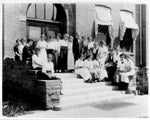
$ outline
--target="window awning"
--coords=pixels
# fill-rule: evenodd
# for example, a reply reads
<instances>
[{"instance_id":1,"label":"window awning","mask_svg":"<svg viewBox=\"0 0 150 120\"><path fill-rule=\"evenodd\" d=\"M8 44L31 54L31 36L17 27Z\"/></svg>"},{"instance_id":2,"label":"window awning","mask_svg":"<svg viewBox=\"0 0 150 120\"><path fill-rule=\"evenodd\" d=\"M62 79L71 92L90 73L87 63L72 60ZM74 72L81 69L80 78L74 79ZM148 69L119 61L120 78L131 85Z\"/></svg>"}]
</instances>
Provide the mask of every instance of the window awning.
<instances>
[{"instance_id":1,"label":"window awning","mask_svg":"<svg viewBox=\"0 0 150 120\"><path fill-rule=\"evenodd\" d=\"M104 6L95 6L96 14L96 24L103 25L113 25L111 13L111 9Z\"/></svg>"},{"instance_id":2,"label":"window awning","mask_svg":"<svg viewBox=\"0 0 150 120\"><path fill-rule=\"evenodd\" d=\"M138 26L135 22L135 20L134 20L131 12L125 11L120 11L120 16L121 20L120 25L120 40L123 40L123 37L125 33L126 29L127 28L131 28L132 30L132 38L135 40L138 34L139 30Z\"/></svg>"},{"instance_id":3,"label":"window awning","mask_svg":"<svg viewBox=\"0 0 150 120\"><path fill-rule=\"evenodd\" d=\"M134 19L133 18L132 13L124 11L120 11L120 14L121 20L125 25L127 28L136 29L138 29L138 25L136 24Z\"/></svg>"}]
</instances>

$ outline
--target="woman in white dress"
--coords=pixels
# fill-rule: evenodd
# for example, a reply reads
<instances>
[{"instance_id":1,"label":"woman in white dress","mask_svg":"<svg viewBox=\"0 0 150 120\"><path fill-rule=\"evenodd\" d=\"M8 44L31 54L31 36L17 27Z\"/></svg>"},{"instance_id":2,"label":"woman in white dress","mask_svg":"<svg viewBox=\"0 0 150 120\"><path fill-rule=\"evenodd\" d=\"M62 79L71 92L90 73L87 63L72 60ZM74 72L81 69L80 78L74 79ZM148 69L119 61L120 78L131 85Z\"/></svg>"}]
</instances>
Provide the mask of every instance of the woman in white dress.
<instances>
[{"instance_id":1,"label":"woman in white dress","mask_svg":"<svg viewBox=\"0 0 150 120\"><path fill-rule=\"evenodd\" d=\"M92 76L92 81L95 82L95 80L99 79L99 71L95 69L94 70L94 65L92 59L92 55L88 55L86 59L84 61L84 67L88 69L90 72Z\"/></svg>"},{"instance_id":2,"label":"woman in white dress","mask_svg":"<svg viewBox=\"0 0 150 120\"><path fill-rule=\"evenodd\" d=\"M47 62L47 54L46 50L47 42L45 40L45 35L42 35L41 38L37 43L36 48L40 48L39 58L41 59L43 64L46 62Z\"/></svg>"},{"instance_id":3,"label":"woman in white dress","mask_svg":"<svg viewBox=\"0 0 150 120\"><path fill-rule=\"evenodd\" d=\"M80 76L84 79L84 82L91 82L91 80L92 78L90 73L88 69L84 67L84 63L83 58L84 60L84 56L82 53L80 57L76 62L75 65L75 73Z\"/></svg>"},{"instance_id":4,"label":"woman in white dress","mask_svg":"<svg viewBox=\"0 0 150 120\"><path fill-rule=\"evenodd\" d=\"M104 40L100 41L100 45L98 51L98 56L103 58L105 62L108 54L108 49L105 45L104 41L102 41Z\"/></svg>"},{"instance_id":5,"label":"woman in white dress","mask_svg":"<svg viewBox=\"0 0 150 120\"><path fill-rule=\"evenodd\" d=\"M67 70L69 70L69 71L74 69L74 59L72 45L73 47L73 37L71 36L69 36L68 43L68 50L67 63Z\"/></svg>"},{"instance_id":6,"label":"woman in white dress","mask_svg":"<svg viewBox=\"0 0 150 120\"><path fill-rule=\"evenodd\" d=\"M22 61L22 57L24 45L22 43L20 39L18 47L18 51L20 56L20 61Z\"/></svg>"},{"instance_id":7,"label":"woman in white dress","mask_svg":"<svg viewBox=\"0 0 150 120\"><path fill-rule=\"evenodd\" d=\"M99 72L101 73L100 76L100 81L104 81L105 78L108 78L108 74L105 67L105 58L104 60L102 56L100 56L98 57L97 55L97 60L98 60L100 68L101 71Z\"/></svg>"}]
</instances>

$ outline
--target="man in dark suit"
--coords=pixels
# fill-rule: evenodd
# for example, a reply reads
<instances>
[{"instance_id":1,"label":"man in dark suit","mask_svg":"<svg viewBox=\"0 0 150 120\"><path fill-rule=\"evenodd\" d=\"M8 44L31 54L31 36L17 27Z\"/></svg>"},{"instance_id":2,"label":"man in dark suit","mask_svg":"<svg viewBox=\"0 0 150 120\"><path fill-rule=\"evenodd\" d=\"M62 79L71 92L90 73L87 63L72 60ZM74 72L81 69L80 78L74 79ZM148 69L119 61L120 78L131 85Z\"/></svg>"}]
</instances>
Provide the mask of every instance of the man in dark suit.
<instances>
[{"instance_id":1,"label":"man in dark suit","mask_svg":"<svg viewBox=\"0 0 150 120\"><path fill-rule=\"evenodd\" d=\"M116 71L116 63L114 61L114 57L112 48L111 50L110 48L108 56L106 60L106 68L108 75L108 80L113 82L111 83L114 85L115 85L114 80L114 75Z\"/></svg>"},{"instance_id":2,"label":"man in dark suit","mask_svg":"<svg viewBox=\"0 0 150 120\"><path fill-rule=\"evenodd\" d=\"M27 63L26 64L30 63L32 58L33 52L33 47L32 49L33 41L34 40L28 39L27 44L24 46L23 51L23 62Z\"/></svg>"},{"instance_id":3,"label":"man in dark suit","mask_svg":"<svg viewBox=\"0 0 150 120\"><path fill-rule=\"evenodd\" d=\"M80 33L76 33L76 36L73 40L73 51L75 62L79 57L80 53L79 46L80 37Z\"/></svg>"}]
</instances>

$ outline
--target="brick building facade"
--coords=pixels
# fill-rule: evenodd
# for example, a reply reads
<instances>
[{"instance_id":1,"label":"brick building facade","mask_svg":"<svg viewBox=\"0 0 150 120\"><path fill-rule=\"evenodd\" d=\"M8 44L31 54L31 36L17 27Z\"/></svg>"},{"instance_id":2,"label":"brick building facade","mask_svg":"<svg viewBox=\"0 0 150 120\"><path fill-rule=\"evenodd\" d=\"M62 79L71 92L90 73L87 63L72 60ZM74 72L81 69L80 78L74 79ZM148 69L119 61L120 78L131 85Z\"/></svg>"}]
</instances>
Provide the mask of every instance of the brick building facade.
<instances>
[{"instance_id":1,"label":"brick building facade","mask_svg":"<svg viewBox=\"0 0 150 120\"><path fill-rule=\"evenodd\" d=\"M45 26L48 25L54 24L57 22L53 20L32 19L28 15L28 11L30 8L32 4L23 3L21 4L3 4L3 54L4 58L9 57L14 57L13 46L14 48L15 41L16 39L21 38L28 38L29 36L29 28L31 24L36 23L40 24L40 27L43 23ZM113 25L113 47L120 43L119 42L119 36L120 14L120 10L123 10L131 12L133 16L133 18L138 25L139 29L139 33L135 42L135 51L136 65L138 66L141 64L145 66L146 66L146 52L147 48L146 43L147 45L146 23L147 25L146 16L146 5L124 4L101 4L99 3L100 6L110 8L111 12L112 19ZM62 11L64 11L64 18L61 22L63 21L63 29L58 28L59 30L62 34L67 33L73 36L75 36L76 31L77 32L81 32L81 35L83 35L87 37L90 36L95 36L96 27L95 26L95 15L96 17L95 4L93 3L88 3L80 4L78 3L74 4L55 4L57 11L61 11L59 16L63 14ZM48 8L43 7L45 8L44 10Z\"/></svg>"}]
</instances>

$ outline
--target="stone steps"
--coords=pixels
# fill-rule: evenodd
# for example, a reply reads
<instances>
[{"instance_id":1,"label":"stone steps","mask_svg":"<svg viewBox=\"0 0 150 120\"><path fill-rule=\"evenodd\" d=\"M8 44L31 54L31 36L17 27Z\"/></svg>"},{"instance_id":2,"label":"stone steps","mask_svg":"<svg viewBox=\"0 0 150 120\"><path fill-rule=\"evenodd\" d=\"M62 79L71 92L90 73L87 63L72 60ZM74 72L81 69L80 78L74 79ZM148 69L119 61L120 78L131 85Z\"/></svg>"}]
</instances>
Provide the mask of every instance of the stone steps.
<instances>
[{"instance_id":1,"label":"stone steps","mask_svg":"<svg viewBox=\"0 0 150 120\"><path fill-rule=\"evenodd\" d=\"M56 73L55 75L58 77L60 77L63 83L63 89L62 91L64 95L61 95L60 98L60 104L54 108L57 108L55 109L63 110L77 108L93 104L94 103L104 103L105 101L122 100L120 99L130 98L134 96L130 94L124 94L120 91L116 91L114 86L107 84L110 84L110 82L89 83L84 83L84 80L82 79L78 79L74 73Z\"/></svg>"}]
</instances>

